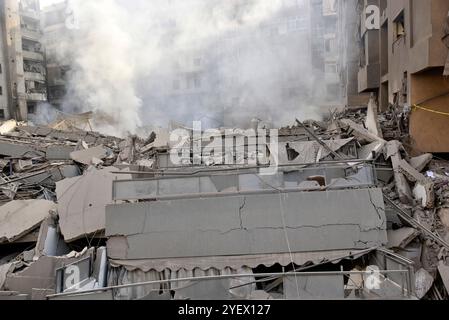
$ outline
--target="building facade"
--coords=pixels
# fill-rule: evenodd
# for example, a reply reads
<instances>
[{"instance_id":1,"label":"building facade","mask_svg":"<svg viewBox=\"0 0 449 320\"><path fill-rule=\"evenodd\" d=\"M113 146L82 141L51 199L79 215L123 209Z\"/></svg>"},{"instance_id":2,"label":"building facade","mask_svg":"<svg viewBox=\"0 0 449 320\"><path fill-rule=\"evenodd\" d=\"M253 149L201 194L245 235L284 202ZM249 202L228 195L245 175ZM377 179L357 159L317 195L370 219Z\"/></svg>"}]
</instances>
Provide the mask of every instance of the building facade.
<instances>
[{"instance_id":1,"label":"building facade","mask_svg":"<svg viewBox=\"0 0 449 320\"><path fill-rule=\"evenodd\" d=\"M3 80L1 106L4 109L0 113L6 119L13 118L19 120L27 120L29 114L36 113L36 107L39 103L47 101L47 96L46 73L44 63L44 55L42 41L42 32L40 26L40 5L38 0L6 0L1 2L1 19L2 51L4 68L1 70L6 74L0 78Z\"/></svg>"},{"instance_id":2,"label":"building facade","mask_svg":"<svg viewBox=\"0 0 449 320\"><path fill-rule=\"evenodd\" d=\"M63 2L51 5L42 9L42 17L41 21L42 29L44 33L43 42L45 46L48 89L48 99L50 104L60 109L67 91L67 76L72 68L72 51L70 47L73 43L74 39L73 34L73 29L70 28L70 21L71 11L69 1Z\"/></svg>"},{"instance_id":3,"label":"building facade","mask_svg":"<svg viewBox=\"0 0 449 320\"><path fill-rule=\"evenodd\" d=\"M359 0L360 23L361 29L360 65L358 77L358 84L359 92L373 92L378 93L380 110L385 110L390 106L394 106L398 112L403 112L409 115L409 132L412 149L416 152L425 152L444 153L449 152L449 129L448 122L449 102L449 81L443 74L448 53L448 49L442 40L444 36L444 27L449 11L449 2L444 0L431 0L427 1L413 0L399 0L395 1L379 0ZM368 5L374 5L378 7L380 12L380 29L367 30L365 22L368 17L365 10Z\"/></svg>"}]
</instances>

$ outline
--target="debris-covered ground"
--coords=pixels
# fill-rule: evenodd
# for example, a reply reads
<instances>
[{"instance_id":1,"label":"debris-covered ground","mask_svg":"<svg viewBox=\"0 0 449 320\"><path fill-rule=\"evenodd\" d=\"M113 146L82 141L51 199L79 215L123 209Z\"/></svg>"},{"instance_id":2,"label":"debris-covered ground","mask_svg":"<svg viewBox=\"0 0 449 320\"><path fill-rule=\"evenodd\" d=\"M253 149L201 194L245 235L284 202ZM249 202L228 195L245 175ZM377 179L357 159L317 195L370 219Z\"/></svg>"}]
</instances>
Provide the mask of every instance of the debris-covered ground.
<instances>
[{"instance_id":1,"label":"debris-covered ground","mask_svg":"<svg viewBox=\"0 0 449 320\"><path fill-rule=\"evenodd\" d=\"M279 129L278 163L285 180L280 188L266 182L260 189L247 191L244 186L240 171L262 168L273 159L273 149L266 154L232 153L234 159L258 159L254 165L224 166L218 161L228 153L210 155L197 165L191 149L194 137L177 147L188 152L181 165L170 163L169 151L172 147L169 130L157 130L144 137L132 136L122 139L81 130L73 122L43 127L34 127L9 121L0 126L0 299L58 299L85 291L103 299L176 299L205 297L197 294L211 290L199 284L191 288L173 280L209 276L230 276L224 290L214 286L212 298L232 298L259 299L298 298L291 293L314 298L391 298L394 286L401 283L402 297L424 299L447 299L449 286L449 162L435 155L412 153L401 116L389 112L377 115L372 101L368 107L331 113L322 121L292 121L293 126ZM176 244L144 242L151 254L140 248L135 232L123 230L145 228L149 222L139 220L128 209L120 213L132 226L122 222L117 225L106 218L107 206L134 205L149 206L169 204L172 213L178 198L187 198L193 201L204 193L200 187L195 193L191 182L183 179L220 171L211 180L224 185L214 191L221 194L217 206L227 197L245 194L244 201L239 208L241 229L248 231L243 213L252 196L263 195L268 200L272 190L306 197L312 193L335 191L342 195L368 190L379 189L384 203L371 199L366 209L379 215L380 221L356 221L357 235L346 234L348 230L329 229L324 237L336 232L344 238L360 237L353 247L341 239L329 246L325 256L319 256L319 244L300 245L293 240L305 233L298 225L294 234L289 234L289 221L283 221L290 256L280 256L281 252L264 252L265 256L243 251L246 245L234 246L235 254L209 252L210 248L184 256L176 256ZM274 275L258 282L259 274L285 272L298 271L342 271L342 297L333 292L317 294L318 289L296 284L291 288L292 277L283 281ZM412 267L402 281L380 274L381 281L389 280L393 285L378 292L368 286L365 277L373 276L373 264L383 270L396 270L398 266L371 262L380 254L386 262L388 257ZM336 173L331 183L322 172L343 168L343 177ZM376 180L362 174L366 164L374 165ZM235 187L221 178L236 173L240 181ZM330 212L319 212L329 224L340 213ZM152 217L152 229L169 222ZM150 191L148 179L157 179L157 192ZM221 262L220 256L240 256L233 261ZM113 290L116 285L130 284L128 290ZM153 281L150 290L139 283ZM195 227L197 214L193 211L191 224ZM242 130L232 129L233 136L237 138ZM247 286L246 291L229 283ZM185 259L203 254L207 258ZM305 168L310 171L302 182ZM257 129L264 129L263 125L255 122ZM247 279L254 279L249 289ZM264 232L270 228L268 218ZM139 180L147 183L139 188ZM75 265L79 273L70 270ZM272 216L280 212L267 212ZM168 182L176 176L179 180ZM265 190L267 183L271 190Z\"/></svg>"}]
</instances>

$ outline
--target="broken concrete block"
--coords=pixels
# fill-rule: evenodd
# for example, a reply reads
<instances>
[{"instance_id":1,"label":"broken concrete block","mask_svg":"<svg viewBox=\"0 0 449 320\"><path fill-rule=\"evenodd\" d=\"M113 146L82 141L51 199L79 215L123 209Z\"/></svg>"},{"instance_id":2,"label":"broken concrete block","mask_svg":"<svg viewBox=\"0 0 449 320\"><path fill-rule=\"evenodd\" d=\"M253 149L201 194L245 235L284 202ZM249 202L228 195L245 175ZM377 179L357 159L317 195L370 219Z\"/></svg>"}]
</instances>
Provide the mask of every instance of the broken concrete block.
<instances>
[{"instance_id":1,"label":"broken concrete block","mask_svg":"<svg viewBox=\"0 0 449 320\"><path fill-rule=\"evenodd\" d=\"M383 141L383 139L379 138L377 135L372 133L363 127L363 126L359 125L353 121L348 119L344 119L339 121L340 125L343 127L348 127L353 131L352 133L361 143L364 142L370 143L372 142Z\"/></svg>"},{"instance_id":2,"label":"broken concrete block","mask_svg":"<svg viewBox=\"0 0 449 320\"><path fill-rule=\"evenodd\" d=\"M400 228L402 229L394 230L389 230L387 231L388 237L388 241L387 248L404 248L414 240L420 233L419 231L413 228Z\"/></svg>"},{"instance_id":3,"label":"broken concrete block","mask_svg":"<svg viewBox=\"0 0 449 320\"><path fill-rule=\"evenodd\" d=\"M75 151L75 147L71 146L57 145L53 145L46 148L46 158L49 160L71 160L71 158L70 154Z\"/></svg>"},{"instance_id":4,"label":"broken concrete block","mask_svg":"<svg viewBox=\"0 0 449 320\"><path fill-rule=\"evenodd\" d=\"M397 192L398 192L400 201L404 204L408 204L413 205L414 201L409 183L405 177L401 172L400 168L400 164L402 160L400 153L400 149L403 145L398 141L388 141L385 146L386 159L391 159L392 165L394 170L394 174Z\"/></svg>"},{"instance_id":5,"label":"broken concrete block","mask_svg":"<svg viewBox=\"0 0 449 320\"><path fill-rule=\"evenodd\" d=\"M18 143L6 142L2 141L1 143L0 141L0 155L16 158L21 158L25 156L29 158L36 157L45 157L45 152L44 152L33 147L29 145L17 144Z\"/></svg>"},{"instance_id":6,"label":"broken concrete block","mask_svg":"<svg viewBox=\"0 0 449 320\"><path fill-rule=\"evenodd\" d=\"M433 158L433 155L429 153L417 157L411 158L409 162L412 167L419 172L422 172L427 166Z\"/></svg>"},{"instance_id":7,"label":"broken concrete block","mask_svg":"<svg viewBox=\"0 0 449 320\"><path fill-rule=\"evenodd\" d=\"M359 149L358 154L359 152L359 159L364 160L374 160L382 151L384 147L386 142L384 141L376 141L366 145Z\"/></svg>"},{"instance_id":8,"label":"broken concrete block","mask_svg":"<svg viewBox=\"0 0 449 320\"><path fill-rule=\"evenodd\" d=\"M14 131L17 127L17 121L15 120L10 120L8 121L7 121L0 126L0 135L5 135Z\"/></svg>"},{"instance_id":9,"label":"broken concrete block","mask_svg":"<svg viewBox=\"0 0 449 320\"><path fill-rule=\"evenodd\" d=\"M14 270L14 264L12 263L7 263L9 264L0 265L0 291L3 290L4 284L6 280L7 275Z\"/></svg>"},{"instance_id":10,"label":"broken concrete block","mask_svg":"<svg viewBox=\"0 0 449 320\"><path fill-rule=\"evenodd\" d=\"M426 180L423 182L418 182L413 190L413 194L415 199L425 208L433 208L435 204L435 197L434 186L433 182Z\"/></svg>"},{"instance_id":11,"label":"broken concrete block","mask_svg":"<svg viewBox=\"0 0 449 320\"><path fill-rule=\"evenodd\" d=\"M401 173L403 173L409 181L414 182L425 181L426 177L418 171L415 169L408 163L405 160L401 160L399 163Z\"/></svg>"},{"instance_id":12,"label":"broken concrete block","mask_svg":"<svg viewBox=\"0 0 449 320\"><path fill-rule=\"evenodd\" d=\"M73 152L70 155L72 159L76 162L86 165L91 165L92 163L93 158L101 159L101 160L105 159L112 154L111 150L103 146L100 146L92 148L86 150L82 150Z\"/></svg>"},{"instance_id":13,"label":"broken concrete block","mask_svg":"<svg viewBox=\"0 0 449 320\"><path fill-rule=\"evenodd\" d=\"M152 149L169 148L170 140L170 133L168 129L159 128L155 130L155 132L156 136L154 141L145 146L140 150L138 150L142 153L146 153Z\"/></svg>"},{"instance_id":14,"label":"broken concrete block","mask_svg":"<svg viewBox=\"0 0 449 320\"><path fill-rule=\"evenodd\" d=\"M0 243L7 242L13 242L18 239L19 239L40 225L43 220L51 213L49 212L56 210L56 206L53 202L45 200L22 200L20 201L12 201L1 207L0 208Z\"/></svg>"},{"instance_id":15,"label":"broken concrete block","mask_svg":"<svg viewBox=\"0 0 449 320\"><path fill-rule=\"evenodd\" d=\"M429 272L422 268L415 273L415 288L416 296L420 299L421 299L426 295L433 285L434 279L430 274Z\"/></svg>"}]
</instances>

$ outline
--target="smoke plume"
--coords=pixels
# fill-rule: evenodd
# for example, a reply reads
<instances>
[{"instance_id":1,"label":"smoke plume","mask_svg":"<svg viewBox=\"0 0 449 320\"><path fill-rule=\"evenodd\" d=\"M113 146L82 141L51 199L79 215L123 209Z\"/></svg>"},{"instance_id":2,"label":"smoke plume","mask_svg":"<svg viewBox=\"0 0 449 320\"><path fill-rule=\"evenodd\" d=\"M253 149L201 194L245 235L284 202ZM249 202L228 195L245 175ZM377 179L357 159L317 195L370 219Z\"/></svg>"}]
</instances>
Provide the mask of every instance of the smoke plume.
<instances>
[{"instance_id":1,"label":"smoke plume","mask_svg":"<svg viewBox=\"0 0 449 320\"><path fill-rule=\"evenodd\" d=\"M104 117L100 129L106 133L118 135L134 132L141 126L166 126L171 120L188 124L194 120L202 120L207 126L244 125L255 117L278 124L291 124L295 118L318 118L319 113L316 107L323 94L315 90L317 83L310 61L309 32L288 29L288 25L278 23L286 1L280 0L221 1L213 0L94 0L90 1L74 0L71 4L74 14L75 28L73 41L67 45L67 52L73 56L73 67L69 79L69 86L64 106L65 111L94 111ZM292 16L291 22L298 26L303 21L307 21L305 16Z\"/></svg>"}]
</instances>

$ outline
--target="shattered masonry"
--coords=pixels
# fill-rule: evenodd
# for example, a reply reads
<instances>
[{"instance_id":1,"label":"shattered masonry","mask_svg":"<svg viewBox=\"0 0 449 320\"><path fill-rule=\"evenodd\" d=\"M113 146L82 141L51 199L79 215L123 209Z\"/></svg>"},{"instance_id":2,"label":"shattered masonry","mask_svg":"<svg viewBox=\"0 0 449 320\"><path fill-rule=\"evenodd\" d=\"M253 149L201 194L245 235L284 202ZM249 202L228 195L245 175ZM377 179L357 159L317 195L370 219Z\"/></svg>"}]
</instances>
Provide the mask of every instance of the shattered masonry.
<instances>
[{"instance_id":1,"label":"shattered masonry","mask_svg":"<svg viewBox=\"0 0 449 320\"><path fill-rule=\"evenodd\" d=\"M136 136L120 139L77 129L74 122L63 131L49 127L29 127L20 123L6 123L0 127L0 162L2 166L0 221L0 299L93 299L116 300L145 299L375 299L447 299L449 234L449 162L434 159L431 153L410 157L401 141L382 139L393 126L391 115L387 113L374 117L370 114L377 106L333 113L323 121L294 121L293 127L280 128L278 151L266 144L254 165L252 153L226 150L223 154L209 155L210 135L202 136L203 162L193 166L194 132L182 147L188 156L179 164L171 163L169 131L159 130L142 139ZM260 174L277 152L278 171L269 175ZM235 152L231 157L246 161L239 165L220 165L219 159ZM371 270L380 270L377 288L367 285ZM71 267L80 268L78 283L69 281ZM245 144L243 129L233 129L233 136ZM316 268L323 270L342 270L323 275ZM118 290L112 290L116 285L126 285Z\"/></svg>"}]
</instances>

